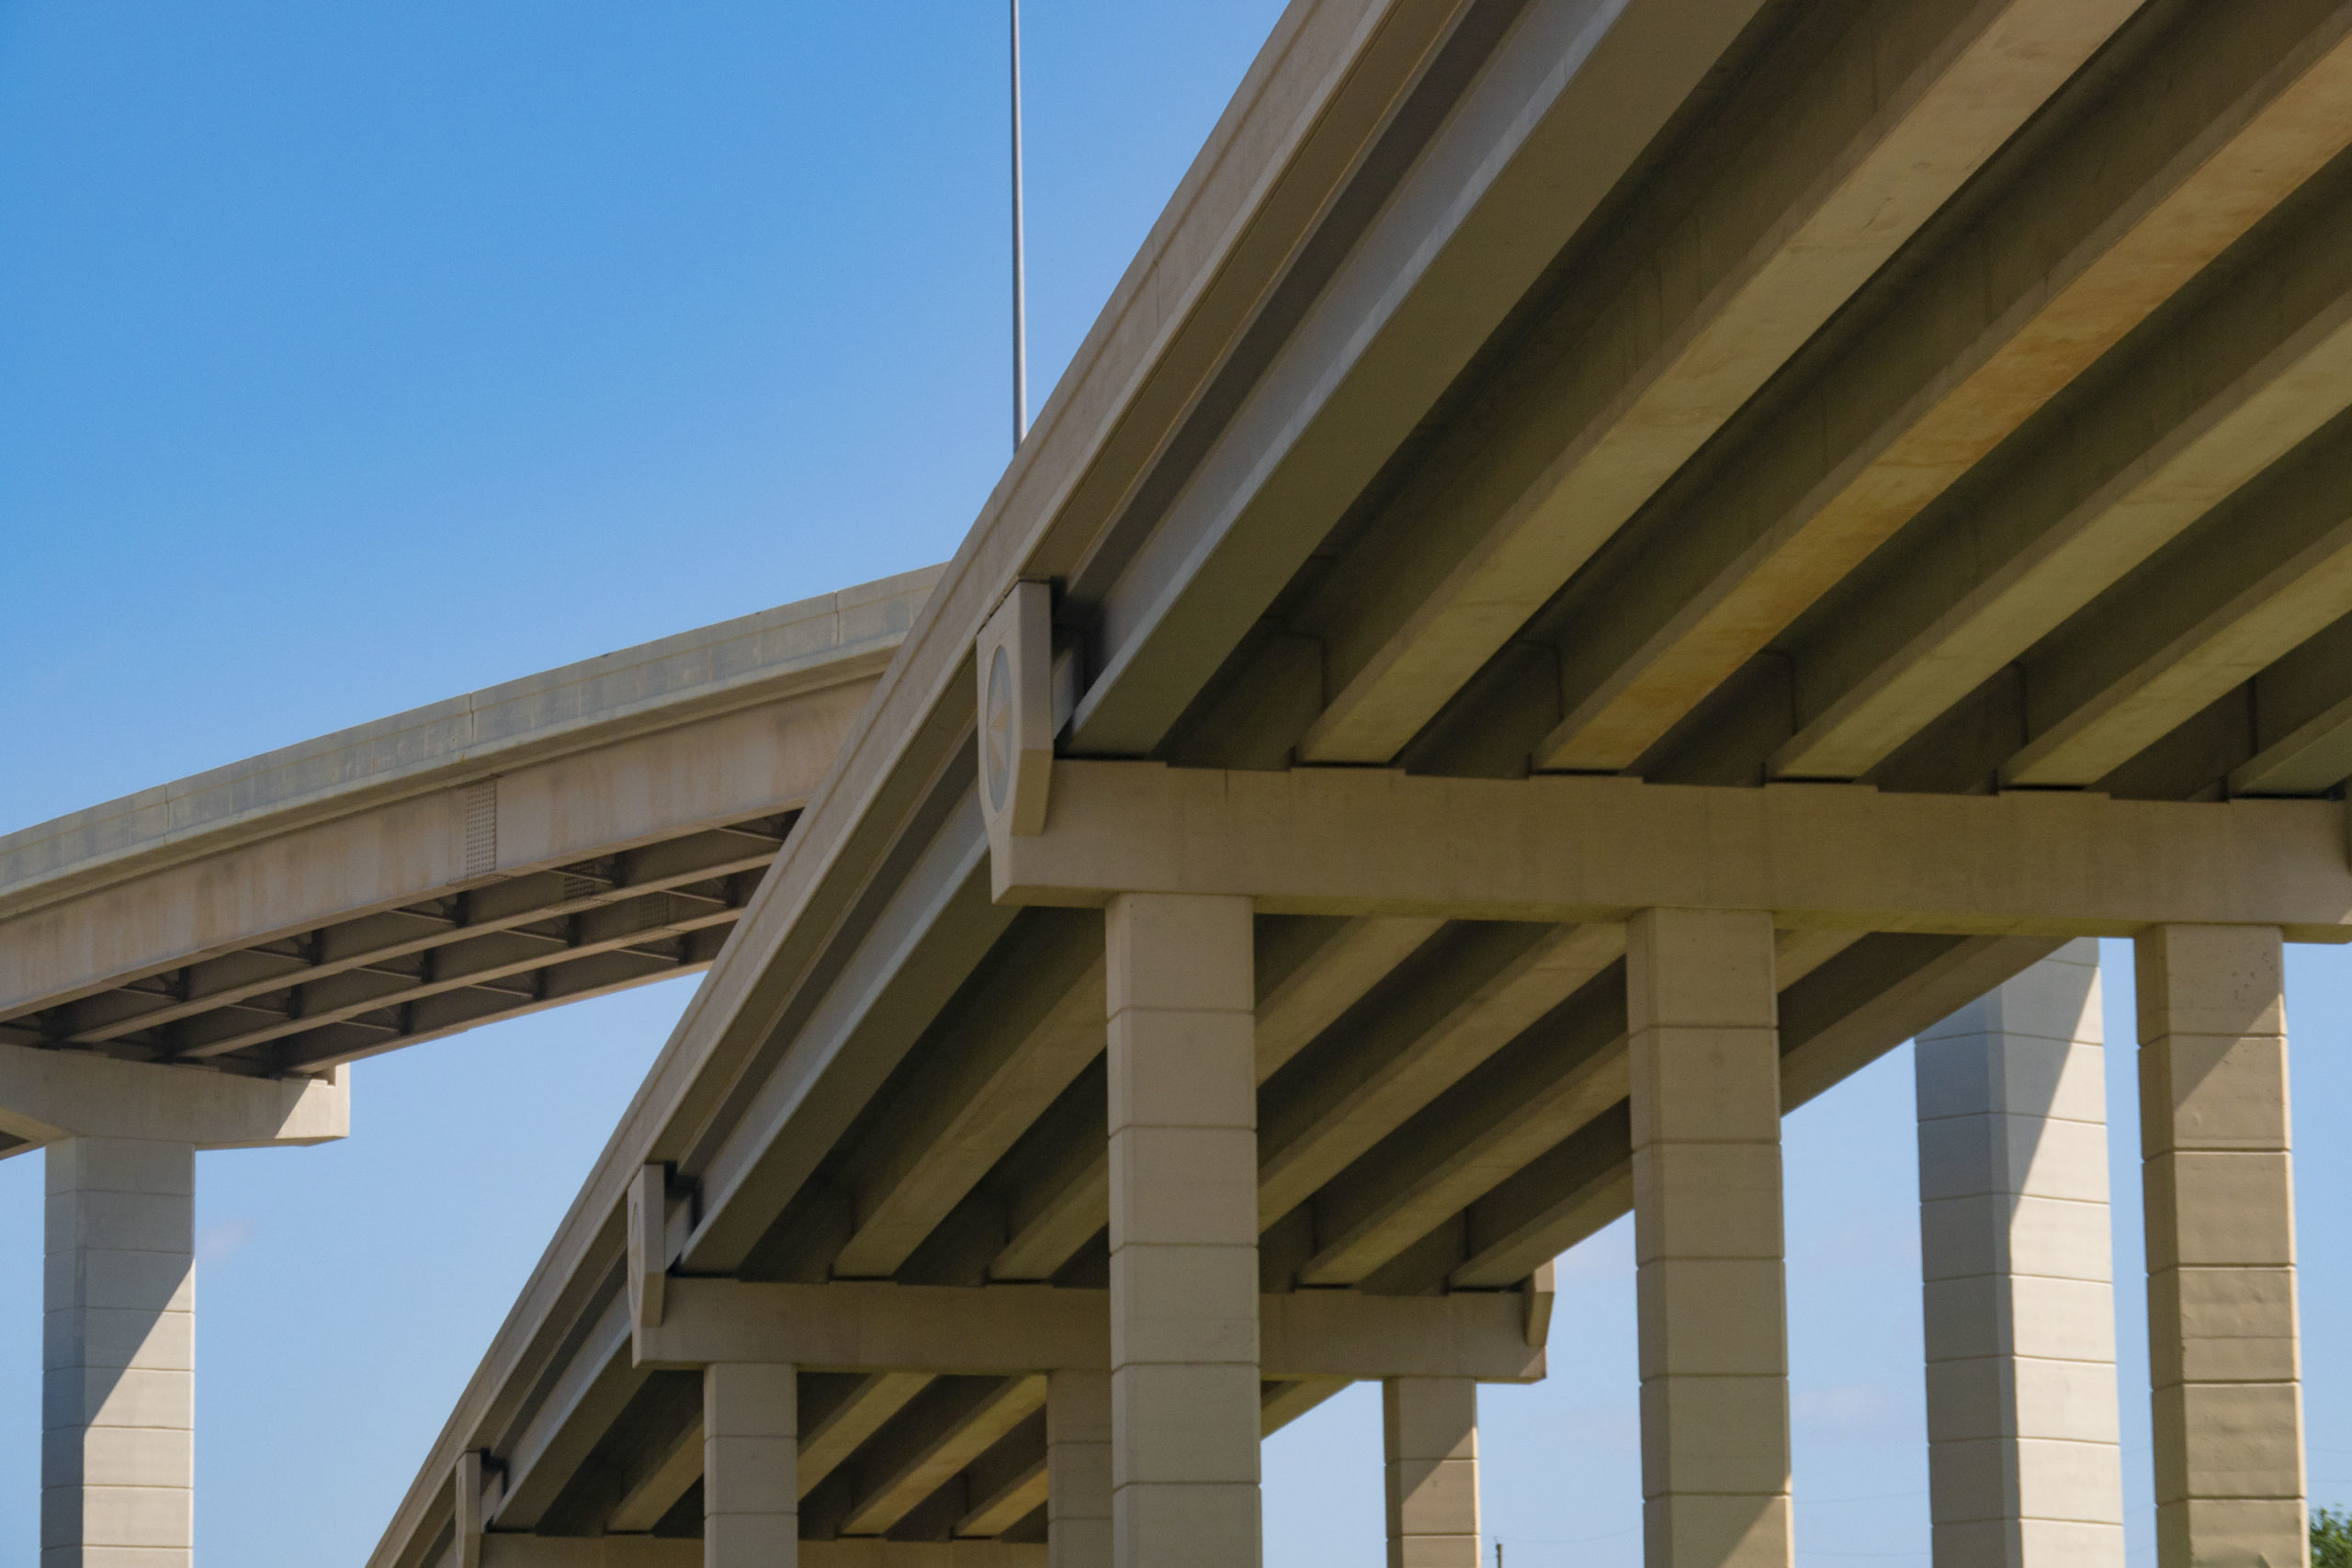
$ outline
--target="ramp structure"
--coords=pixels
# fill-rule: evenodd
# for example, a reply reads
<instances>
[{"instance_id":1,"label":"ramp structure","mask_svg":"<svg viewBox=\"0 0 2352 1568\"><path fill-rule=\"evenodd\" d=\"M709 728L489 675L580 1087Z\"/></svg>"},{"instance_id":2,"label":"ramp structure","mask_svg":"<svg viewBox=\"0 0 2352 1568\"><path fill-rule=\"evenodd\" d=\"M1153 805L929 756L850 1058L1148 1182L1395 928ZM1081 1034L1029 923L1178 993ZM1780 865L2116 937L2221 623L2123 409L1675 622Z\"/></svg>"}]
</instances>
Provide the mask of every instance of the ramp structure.
<instances>
[{"instance_id":1,"label":"ramp structure","mask_svg":"<svg viewBox=\"0 0 2352 1568\"><path fill-rule=\"evenodd\" d=\"M2161 1561L2301 1562L2304 1517L2281 944L2352 940L2345 784L2352 761L2352 4L2200 6L2114 0L1299 0L1290 6L978 518L803 795L676 812L643 841L800 814L382 1538L370 1568L494 1564L1255 1564L1260 1438L1351 1380L1383 1382L1392 1563L1477 1562L1476 1385L1542 1375L1553 1257L1630 1210L1635 1217L1645 1537L1654 1564L1786 1565L1792 1544L1779 1134L1785 1112L1917 1035L1936 1554L1940 1564L2119 1562L2120 1495L2098 1034L2083 938L2136 942ZM190 1011L204 955L155 942L10 990L23 1053L204 1057L268 1080L435 1027L428 997L286 1031ZM705 780L646 741L655 809ZM514 870L558 878L591 853L564 845ZM442 802L444 842L464 844L463 792Z\"/></svg>"}]
</instances>

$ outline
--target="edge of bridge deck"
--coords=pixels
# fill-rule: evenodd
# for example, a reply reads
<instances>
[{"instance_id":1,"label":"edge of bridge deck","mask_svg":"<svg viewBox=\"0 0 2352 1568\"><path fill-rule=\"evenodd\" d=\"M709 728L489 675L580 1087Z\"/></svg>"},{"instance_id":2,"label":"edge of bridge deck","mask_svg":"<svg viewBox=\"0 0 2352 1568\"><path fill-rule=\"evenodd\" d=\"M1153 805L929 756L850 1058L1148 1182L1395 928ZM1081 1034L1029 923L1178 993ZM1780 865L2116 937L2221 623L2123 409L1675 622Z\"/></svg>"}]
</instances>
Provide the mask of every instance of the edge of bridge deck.
<instances>
[{"instance_id":1,"label":"edge of bridge deck","mask_svg":"<svg viewBox=\"0 0 2352 1568\"><path fill-rule=\"evenodd\" d=\"M0 919L243 841L497 770L879 671L886 666L944 568L933 566L845 588L541 671L277 749L0 835Z\"/></svg>"}]
</instances>

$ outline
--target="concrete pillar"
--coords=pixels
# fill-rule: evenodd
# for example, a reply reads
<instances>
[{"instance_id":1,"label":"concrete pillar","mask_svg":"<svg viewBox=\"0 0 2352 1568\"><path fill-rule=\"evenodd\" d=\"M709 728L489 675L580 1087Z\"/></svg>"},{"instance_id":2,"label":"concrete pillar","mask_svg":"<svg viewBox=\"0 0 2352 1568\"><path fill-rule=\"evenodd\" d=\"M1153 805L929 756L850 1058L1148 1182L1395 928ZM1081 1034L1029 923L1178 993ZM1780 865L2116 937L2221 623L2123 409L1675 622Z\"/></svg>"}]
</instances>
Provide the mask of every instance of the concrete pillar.
<instances>
[{"instance_id":1,"label":"concrete pillar","mask_svg":"<svg viewBox=\"0 0 2352 1568\"><path fill-rule=\"evenodd\" d=\"M1645 1559L1652 1568L1787 1568L1792 1558L1781 1193L1780 1079L1771 922L1769 914L1647 909L1629 924L1627 963Z\"/></svg>"},{"instance_id":2,"label":"concrete pillar","mask_svg":"<svg viewBox=\"0 0 2352 1568\"><path fill-rule=\"evenodd\" d=\"M2105 1120L2104 1070L2097 942L2077 941L1918 1036L1916 1057L1931 1492L1935 1568L2120 1568L2124 1560Z\"/></svg>"},{"instance_id":3,"label":"concrete pillar","mask_svg":"<svg viewBox=\"0 0 2352 1568\"><path fill-rule=\"evenodd\" d=\"M787 1363L711 1363L704 1373L704 1562L707 1568L791 1568L797 1560L797 1369Z\"/></svg>"},{"instance_id":4,"label":"concrete pillar","mask_svg":"<svg viewBox=\"0 0 2352 1568\"><path fill-rule=\"evenodd\" d=\"M1476 1383L1464 1378L1394 1378L1382 1383L1388 1568L1479 1568Z\"/></svg>"},{"instance_id":5,"label":"concrete pillar","mask_svg":"<svg viewBox=\"0 0 2352 1568\"><path fill-rule=\"evenodd\" d=\"M46 1186L41 1568L186 1568L192 1556L194 1154L200 1149L309 1145L340 1139L349 1132L349 1092L345 1068L322 1077L265 1079L183 1066L119 1061L97 1053L0 1045L0 1131L44 1146Z\"/></svg>"},{"instance_id":6,"label":"concrete pillar","mask_svg":"<svg viewBox=\"0 0 2352 1568\"><path fill-rule=\"evenodd\" d=\"M2157 929L2138 938L2136 954L2158 1554L2163 1568L2224 1563L2301 1564L2306 1559L2306 1520L2281 939L2277 929L2181 926Z\"/></svg>"},{"instance_id":7,"label":"concrete pillar","mask_svg":"<svg viewBox=\"0 0 2352 1568\"><path fill-rule=\"evenodd\" d=\"M1107 1372L1061 1371L1049 1373L1047 1398L1048 1568L1111 1568L1113 1562L1112 1380Z\"/></svg>"},{"instance_id":8,"label":"concrete pillar","mask_svg":"<svg viewBox=\"0 0 2352 1568\"><path fill-rule=\"evenodd\" d=\"M193 1559L194 1145L187 1142L77 1136L46 1147L41 1568L187 1568Z\"/></svg>"},{"instance_id":9,"label":"concrete pillar","mask_svg":"<svg viewBox=\"0 0 2352 1568\"><path fill-rule=\"evenodd\" d=\"M1114 1562L1121 1568L1255 1568L1261 1560L1256 1099L1250 904L1240 897L1125 894L1109 904L1107 928Z\"/></svg>"}]
</instances>

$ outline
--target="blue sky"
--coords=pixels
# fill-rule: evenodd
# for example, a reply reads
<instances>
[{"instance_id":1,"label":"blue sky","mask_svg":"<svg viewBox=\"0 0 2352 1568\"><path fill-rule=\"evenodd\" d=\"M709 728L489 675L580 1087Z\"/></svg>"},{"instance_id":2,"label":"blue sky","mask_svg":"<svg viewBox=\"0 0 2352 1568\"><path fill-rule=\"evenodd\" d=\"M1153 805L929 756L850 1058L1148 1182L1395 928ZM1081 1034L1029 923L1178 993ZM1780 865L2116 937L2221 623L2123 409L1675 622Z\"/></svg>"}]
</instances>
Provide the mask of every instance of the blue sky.
<instances>
[{"instance_id":1,"label":"blue sky","mask_svg":"<svg viewBox=\"0 0 2352 1568\"><path fill-rule=\"evenodd\" d=\"M904 5L251 0L0 0L0 568L9 615L0 672L0 831L404 706L946 557L998 474L1007 447L1003 12L993 1ZM275 1568L361 1562L687 994L678 982L426 1045L358 1068L353 1139L322 1149L208 1155L200 1166L199 1562ZM1789 1122L1791 1286L1801 1560L1838 1565L1927 1562L1909 1057L1900 1051ZM1033 382L1041 401L1275 18L1273 0L1028 5ZM1549 1384L1487 1395L1486 1513L1518 1568L1638 1562L1630 1242L1621 1224L1566 1259ZM2352 960L2304 949L2290 967L2303 1136L2299 1158L2314 1495L2352 1502L2352 1356L2337 1305L2352 1280L2352 1156L2332 1134L2352 1102ZM1358 1388L1268 1446L1268 1562L1310 1565L1380 1561L1378 1395ZM0 1568L32 1568L38 1460L40 1175L38 1157L0 1162L1 1383ZM2145 1415L2129 1050L2111 1051L2128 1474L2147 1562ZM2109 945L2110 1040L2129 1042L2128 951Z\"/></svg>"}]
</instances>

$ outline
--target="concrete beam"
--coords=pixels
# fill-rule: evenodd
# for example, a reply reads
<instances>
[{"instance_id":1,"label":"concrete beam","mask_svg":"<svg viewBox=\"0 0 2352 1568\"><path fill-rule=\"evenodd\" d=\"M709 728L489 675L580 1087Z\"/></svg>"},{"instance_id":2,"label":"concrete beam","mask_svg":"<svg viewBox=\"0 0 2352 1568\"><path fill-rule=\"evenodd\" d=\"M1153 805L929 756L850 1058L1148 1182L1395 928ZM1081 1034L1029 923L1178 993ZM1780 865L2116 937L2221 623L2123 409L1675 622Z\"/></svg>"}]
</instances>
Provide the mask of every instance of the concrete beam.
<instances>
[{"instance_id":1,"label":"concrete beam","mask_svg":"<svg viewBox=\"0 0 2352 1568\"><path fill-rule=\"evenodd\" d=\"M1442 558L1433 545L1381 552L1367 571L1341 571L1324 596L1330 601L1413 607L1403 619L1356 611L1329 655L1345 684L1300 744L1303 761L1385 763L1578 570L2137 9L2137 0L2025 0L1992 5L1948 2L1867 8L1797 81L1775 80L1778 112L1723 154L1721 170L1670 231L1654 238L1634 223L1651 251L1600 268L1616 294L1535 386L1513 388L1515 417L1501 434L1480 430L1487 460L1416 520L1416 534L1453 547Z\"/></svg>"},{"instance_id":2,"label":"concrete beam","mask_svg":"<svg viewBox=\"0 0 2352 1568\"><path fill-rule=\"evenodd\" d=\"M2020 793L1990 797L1904 795L1811 785L1729 788L1563 775L1502 782L1352 769L1251 773L1065 760L1057 764L1053 815L1044 834L991 845L994 896L1004 904L1099 905L1116 890L1237 894L1277 913L1443 914L1455 918L1579 922L1619 921L1648 904L1771 911L1779 927L1987 934L2124 935L2172 919L2278 925L2294 941L2352 941L2352 884L2340 807L2324 802L2243 801L2222 804L2122 801L2079 794Z\"/></svg>"},{"instance_id":3,"label":"concrete beam","mask_svg":"<svg viewBox=\"0 0 2352 1568\"><path fill-rule=\"evenodd\" d=\"M1258 984L1255 1032L1259 1079L1263 1083L1441 930L1445 921L1430 917L1374 917L1321 921L1261 920L1255 967ZM1309 928L1295 933L1284 929L1291 924Z\"/></svg>"},{"instance_id":4,"label":"concrete beam","mask_svg":"<svg viewBox=\"0 0 2352 1568\"><path fill-rule=\"evenodd\" d=\"M574 912L562 936L511 929L466 937L431 948L430 961L344 968L334 973L294 977L278 988L295 987L300 998L290 1015L278 1008L219 1005L184 1021L175 1059L205 1060L295 1036L312 1035L331 1026L459 990L498 987L498 983L561 964L733 923L741 910L737 896L705 897L676 890L642 895ZM764 869L773 848L738 869Z\"/></svg>"},{"instance_id":5,"label":"concrete beam","mask_svg":"<svg viewBox=\"0 0 2352 1568\"><path fill-rule=\"evenodd\" d=\"M457 972L485 967L471 953L486 936L503 935L507 941L566 946L562 942L516 930L562 917L582 916L588 923L654 929L697 900L689 895L667 906L648 897L766 868L782 842L781 835L738 824L665 840L592 863L605 869L594 876L560 870L526 873L468 891L451 913L435 902L359 917L263 948L244 948L171 971L172 985L142 987L122 984L46 1013L40 1026L73 1044L100 1043L192 1018L269 993L383 964L397 968L428 952L437 954L432 969ZM591 930L585 939L604 945L608 933ZM401 984L396 975L378 990L387 995Z\"/></svg>"},{"instance_id":6,"label":"concrete beam","mask_svg":"<svg viewBox=\"0 0 2352 1568\"><path fill-rule=\"evenodd\" d=\"M703 1543L699 1539L659 1539L648 1537L559 1538L500 1532L484 1538L481 1568L704 1568ZM1044 1546L981 1540L944 1542L898 1542L875 1539L798 1542L799 1568L1047 1568Z\"/></svg>"},{"instance_id":7,"label":"concrete beam","mask_svg":"<svg viewBox=\"0 0 2352 1568\"><path fill-rule=\"evenodd\" d=\"M1801 728L1770 760L1774 777L1856 779L2352 404L2352 207L2324 205L2189 314L2166 323L2100 382L2098 392L1942 527L1911 531L1853 592L1851 613L1836 615L1796 657L1792 669Z\"/></svg>"},{"instance_id":8,"label":"concrete beam","mask_svg":"<svg viewBox=\"0 0 2352 1568\"><path fill-rule=\"evenodd\" d=\"M311 1145L344 1138L349 1133L349 1084L345 1072L295 1078L254 1078L198 1068L120 1061L93 1053L40 1050L0 1044L0 1131L37 1145L70 1136L101 1136L185 1143L202 1149Z\"/></svg>"},{"instance_id":9,"label":"concrete beam","mask_svg":"<svg viewBox=\"0 0 2352 1568\"><path fill-rule=\"evenodd\" d=\"M681 1278L671 1280L665 1321L637 1337L636 1366L694 1367L715 1361L787 1361L816 1370L977 1375L1108 1370L1110 1363L1109 1293L1105 1291L1001 1286L967 1288L854 1282L807 1285ZM1408 1376L1470 1377L1486 1382L1532 1382L1543 1376L1544 1348L1527 1344L1523 1304L1516 1294L1498 1292L1420 1298L1367 1296L1347 1292L1306 1292L1261 1297L1261 1365L1270 1380Z\"/></svg>"},{"instance_id":10,"label":"concrete beam","mask_svg":"<svg viewBox=\"0 0 2352 1568\"><path fill-rule=\"evenodd\" d=\"M1542 929L1482 927L1464 932L1468 969L1450 987L1441 976L1420 975L1413 993L1328 1053L1319 1049L1291 1093L1269 1095L1260 1115L1259 1209L1261 1229L1270 1226L1415 1114L1424 1104L1488 1059L1623 955L1623 928L1613 924Z\"/></svg>"},{"instance_id":11,"label":"concrete beam","mask_svg":"<svg viewBox=\"0 0 2352 1568\"><path fill-rule=\"evenodd\" d=\"M1096 626L1102 658L1072 718L1075 750L1127 756L1150 753L1198 690L1498 327L1692 96L1762 7L1754 0L1635 0L1598 12L1585 0L1536 0L1515 13L1467 14L1451 6L1322 6L1300 14L1300 32L1363 28L1327 58L1358 55L1322 124L1378 132L1378 151L1348 175L1324 162L1291 165L1272 187L1284 205L1345 189L1372 198L1319 278L1319 297L1284 333L1246 402L1215 425L1215 446L1195 459L1142 547L1109 550L1106 563L1044 547L1027 558L1028 575L1068 574L1069 595ZM1238 273L1269 291L1227 308L1257 313L1273 292L1251 238ZM1295 57L1300 46L1278 30L1265 58ZM1281 110L1285 124L1299 123L1304 96ZM1395 94L1372 106L1362 90Z\"/></svg>"},{"instance_id":12,"label":"concrete beam","mask_svg":"<svg viewBox=\"0 0 2352 1568\"><path fill-rule=\"evenodd\" d=\"M1951 940L1893 935L1874 937L1810 979L1786 987L1781 997L1781 1105L1792 1111L1903 1042L2045 956L2058 943L2036 938L1973 938ZM1632 1210L1631 1138L1627 1106L1621 1101L1480 1197L1464 1212L1467 1256L1448 1276L1455 1289L1497 1289L1511 1284Z\"/></svg>"},{"instance_id":13,"label":"concrete beam","mask_svg":"<svg viewBox=\"0 0 2352 1568\"><path fill-rule=\"evenodd\" d=\"M492 1533L481 1538L480 1568L704 1568L703 1543L699 1538L662 1539L618 1535L597 1538L541 1537L517 1533ZM810 1562L804 1551L802 1562Z\"/></svg>"},{"instance_id":14,"label":"concrete beam","mask_svg":"<svg viewBox=\"0 0 2352 1568\"><path fill-rule=\"evenodd\" d=\"M866 1441L934 1382L932 1372L892 1372L869 1373L839 1402L805 1423L797 1465L797 1495L804 1499Z\"/></svg>"},{"instance_id":15,"label":"concrete beam","mask_svg":"<svg viewBox=\"0 0 2352 1568\"><path fill-rule=\"evenodd\" d=\"M1388 1143L1360 1158L1313 1195L1316 1252L1298 1271L1301 1284L1327 1286L1354 1285L1622 1100L1630 1092L1622 980L1614 970L1588 987L1555 1026L1526 1035L1406 1122Z\"/></svg>"},{"instance_id":16,"label":"concrete beam","mask_svg":"<svg viewBox=\"0 0 2352 1568\"><path fill-rule=\"evenodd\" d=\"M645 1383L650 1371L632 1362L629 1304L625 1292L615 1294L602 1312L584 1326L554 1383L515 1435L498 1448L503 1465L503 1483L487 1522L506 1530L535 1529L586 1458Z\"/></svg>"},{"instance_id":17,"label":"concrete beam","mask_svg":"<svg viewBox=\"0 0 2352 1568\"><path fill-rule=\"evenodd\" d=\"M605 1524L609 1532L623 1534L650 1531L703 1476L706 1432L698 1419L684 1428L648 1469L629 1484Z\"/></svg>"},{"instance_id":18,"label":"concrete beam","mask_svg":"<svg viewBox=\"0 0 2352 1568\"><path fill-rule=\"evenodd\" d=\"M994 1384L934 1383L905 1420L895 1424L856 1462L858 1492L842 1529L845 1534L878 1535L888 1531L1022 1422L1046 1405L1046 1378L1035 1374L1007 1378Z\"/></svg>"},{"instance_id":19,"label":"concrete beam","mask_svg":"<svg viewBox=\"0 0 2352 1568\"><path fill-rule=\"evenodd\" d=\"M2263 478L2135 578L2132 592L2097 603L2024 661L2027 719L2033 739L2001 768L2004 781L2019 785L2090 785L2352 610L2352 459L2331 444L2321 444Z\"/></svg>"},{"instance_id":20,"label":"concrete beam","mask_svg":"<svg viewBox=\"0 0 2352 1568\"><path fill-rule=\"evenodd\" d=\"M953 1527L956 1538L989 1538L999 1536L1046 1506L1049 1487L1048 1416L1043 1408L1005 1433L996 1443L974 1459L964 1473L967 1509Z\"/></svg>"},{"instance_id":21,"label":"concrete beam","mask_svg":"<svg viewBox=\"0 0 2352 1568\"><path fill-rule=\"evenodd\" d=\"M2352 774L2352 695L2325 708L2233 771L2229 777L2229 790L2235 796L2319 795Z\"/></svg>"},{"instance_id":22,"label":"concrete beam","mask_svg":"<svg viewBox=\"0 0 2352 1568\"><path fill-rule=\"evenodd\" d=\"M513 1018L703 969L716 960L732 929L732 919L681 931L659 930L644 933L632 945L576 957L567 951L553 962L499 980L476 980L459 988L436 991L410 1002L390 1002L373 1012L281 1037L258 1055L230 1058L241 1064L263 1063L270 1072L312 1073L415 1043L453 1035L492 1021Z\"/></svg>"},{"instance_id":23,"label":"concrete beam","mask_svg":"<svg viewBox=\"0 0 2352 1568\"><path fill-rule=\"evenodd\" d=\"M1440 918L1407 917L1291 920L1280 917L1257 921L1257 1071L1261 1085L1445 926ZM1008 1282L1046 1280L1105 1228L1108 1215L1109 1169L1106 1151L1089 1137L1072 1141L1063 1156L1015 1194L1010 1205L1007 1240L989 1268L990 1280Z\"/></svg>"},{"instance_id":24,"label":"concrete beam","mask_svg":"<svg viewBox=\"0 0 2352 1568\"><path fill-rule=\"evenodd\" d=\"M553 757L662 731L679 724L847 682L869 682L887 663L945 569L930 567L705 626L500 684L235 762L0 837L0 912L11 913L72 891L143 875L164 864L379 802L446 786L451 773L512 774Z\"/></svg>"},{"instance_id":25,"label":"concrete beam","mask_svg":"<svg viewBox=\"0 0 2352 1568\"><path fill-rule=\"evenodd\" d=\"M503 876L537 872L800 807L820 781L842 735L871 689L868 676L543 762L480 783L447 784L318 821L293 821L270 836L232 843L198 858L164 863L126 880L0 915L0 1015L55 1005L134 978L447 896ZM740 847L719 864L745 859Z\"/></svg>"},{"instance_id":26,"label":"concrete beam","mask_svg":"<svg viewBox=\"0 0 2352 1568\"><path fill-rule=\"evenodd\" d=\"M2245 741L2254 753L2230 773L2225 786L2231 795L2324 795L2352 773L2352 615L2319 633L2262 671L2252 684L2246 718L2252 721Z\"/></svg>"},{"instance_id":27,"label":"concrete beam","mask_svg":"<svg viewBox=\"0 0 2352 1568\"><path fill-rule=\"evenodd\" d=\"M558 1538L503 1533L484 1537L482 1568L703 1568L703 1542L698 1539L659 1539L649 1537ZM946 1542L899 1542L876 1540L802 1540L797 1547L799 1568L1046 1568L1046 1551L1042 1545L967 1540Z\"/></svg>"},{"instance_id":28,"label":"concrete beam","mask_svg":"<svg viewBox=\"0 0 2352 1568\"><path fill-rule=\"evenodd\" d=\"M2195 11L1904 292L1862 338L1746 449L1753 454L1676 513L1642 557L1583 588L1559 649L1567 716L1538 750L1539 766L1588 773L1625 770L1744 663L2352 140L2352 15L2339 0L2290 0L2256 12Z\"/></svg>"},{"instance_id":29,"label":"concrete beam","mask_svg":"<svg viewBox=\"0 0 2352 1568\"><path fill-rule=\"evenodd\" d=\"M851 1121L1011 925L1013 912L988 900L984 864L988 850L976 788L966 787L920 846L864 938L846 957L842 981L805 1022L790 1068L771 1074L700 1170L701 1218L684 1252L683 1266L693 1272L719 1273L738 1269L776 1213L800 1188Z\"/></svg>"},{"instance_id":30,"label":"concrete beam","mask_svg":"<svg viewBox=\"0 0 2352 1568\"><path fill-rule=\"evenodd\" d=\"M1062 1157L1028 1190L1018 1194L1010 1208L1008 1240L989 1265L989 1280L1005 1283L1046 1281L1107 1225L1109 1197L1108 1153L1091 1139L1070 1145Z\"/></svg>"},{"instance_id":31,"label":"concrete beam","mask_svg":"<svg viewBox=\"0 0 2352 1568\"><path fill-rule=\"evenodd\" d=\"M1015 961L1004 964L947 1020L949 1033L940 1069L918 1077L891 1108L883 1132L860 1148L840 1178L855 1201L856 1229L831 1266L838 1278L886 1278L892 1275L1104 1046L1104 988L1099 919L1051 917Z\"/></svg>"},{"instance_id":32,"label":"concrete beam","mask_svg":"<svg viewBox=\"0 0 2352 1568\"><path fill-rule=\"evenodd\" d=\"M1336 1378L1289 1381L1273 1385L1262 1397L1261 1408L1261 1436L1268 1437L1347 1389L1353 1380Z\"/></svg>"}]
</instances>

